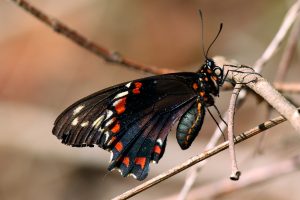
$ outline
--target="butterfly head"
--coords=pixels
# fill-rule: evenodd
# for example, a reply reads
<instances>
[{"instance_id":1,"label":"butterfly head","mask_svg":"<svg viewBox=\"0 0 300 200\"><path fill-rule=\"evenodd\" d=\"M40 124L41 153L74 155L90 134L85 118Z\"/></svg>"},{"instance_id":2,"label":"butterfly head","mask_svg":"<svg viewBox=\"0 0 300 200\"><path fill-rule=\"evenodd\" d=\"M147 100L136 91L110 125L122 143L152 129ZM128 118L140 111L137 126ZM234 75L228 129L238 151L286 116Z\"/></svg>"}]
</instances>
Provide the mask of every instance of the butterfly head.
<instances>
[{"instance_id":1,"label":"butterfly head","mask_svg":"<svg viewBox=\"0 0 300 200\"><path fill-rule=\"evenodd\" d=\"M224 77L223 69L215 64L215 63L212 59L208 58L207 58L204 65L201 68L198 72L200 78L199 79L201 82L202 80L203 86L205 91L212 94L216 96L218 96L219 92L219 88L222 86L223 82L223 75Z\"/></svg>"}]
</instances>

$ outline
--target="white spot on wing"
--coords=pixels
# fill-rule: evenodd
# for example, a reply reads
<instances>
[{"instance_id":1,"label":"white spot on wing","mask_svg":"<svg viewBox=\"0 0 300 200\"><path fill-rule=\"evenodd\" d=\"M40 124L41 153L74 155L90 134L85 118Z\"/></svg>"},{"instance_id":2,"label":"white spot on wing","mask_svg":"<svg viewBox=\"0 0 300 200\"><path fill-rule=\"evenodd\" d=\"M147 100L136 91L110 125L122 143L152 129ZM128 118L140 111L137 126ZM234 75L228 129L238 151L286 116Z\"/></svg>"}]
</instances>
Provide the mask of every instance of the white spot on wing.
<instances>
[{"instance_id":1,"label":"white spot on wing","mask_svg":"<svg viewBox=\"0 0 300 200\"><path fill-rule=\"evenodd\" d=\"M103 143L106 143L109 137L109 132L107 131L104 133L105 137L105 142Z\"/></svg>"},{"instance_id":2,"label":"white spot on wing","mask_svg":"<svg viewBox=\"0 0 300 200\"><path fill-rule=\"evenodd\" d=\"M123 173L122 172L118 167L117 170L121 175L122 177L123 175Z\"/></svg>"},{"instance_id":3,"label":"white spot on wing","mask_svg":"<svg viewBox=\"0 0 300 200\"><path fill-rule=\"evenodd\" d=\"M158 163L154 160L151 161L151 162L156 164Z\"/></svg>"},{"instance_id":4,"label":"white spot on wing","mask_svg":"<svg viewBox=\"0 0 300 200\"><path fill-rule=\"evenodd\" d=\"M110 119L110 120L106 122L105 127L107 127L111 125L115 120L115 118L114 118Z\"/></svg>"},{"instance_id":5,"label":"white spot on wing","mask_svg":"<svg viewBox=\"0 0 300 200\"><path fill-rule=\"evenodd\" d=\"M85 106L83 105L78 106L76 109L73 110L73 115L75 115L79 113Z\"/></svg>"},{"instance_id":6,"label":"white spot on wing","mask_svg":"<svg viewBox=\"0 0 300 200\"><path fill-rule=\"evenodd\" d=\"M78 118L76 117L72 122L71 124L74 126L76 126L78 123Z\"/></svg>"},{"instance_id":7,"label":"white spot on wing","mask_svg":"<svg viewBox=\"0 0 300 200\"><path fill-rule=\"evenodd\" d=\"M122 92L116 95L114 98L115 99L128 95L128 91L123 91L125 92Z\"/></svg>"},{"instance_id":8,"label":"white spot on wing","mask_svg":"<svg viewBox=\"0 0 300 200\"><path fill-rule=\"evenodd\" d=\"M114 108L121 100L122 102L122 99L121 99L119 99L113 103Z\"/></svg>"},{"instance_id":9,"label":"white spot on wing","mask_svg":"<svg viewBox=\"0 0 300 200\"><path fill-rule=\"evenodd\" d=\"M98 130L101 134L104 130L105 129L100 127Z\"/></svg>"},{"instance_id":10,"label":"white spot on wing","mask_svg":"<svg viewBox=\"0 0 300 200\"><path fill-rule=\"evenodd\" d=\"M161 147L162 145L162 139L161 138L157 139L156 143L157 142Z\"/></svg>"},{"instance_id":11,"label":"white spot on wing","mask_svg":"<svg viewBox=\"0 0 300 200\"><path fill-rule=\"evenodd\" d=\"M114 140L112 139L110 139L107 144L108 146L111 145Z\"/></svg>"},{"instance_id":12,"label":"white spot on wing","mask_svg":"<svg viewBox=\"0 0 300 200\"><path fill-rule=\"evenodd\" d=\"M127 175L130 176L131 176L135 179L137 179L137 176L135 174L131 173Z\"/></svg>"},{"instance_id":13,"label":"white spot on wing","mask_svg":"<svg viewBox=\"0 0 300 200\"><path fill-rule=\"evenodd\" d=\"M88 121L81 123L81 125L82 127L86 127L89 123L89 121Z\"/></svg>"},{"instance_id":14,"label":"white spot on wing","mask_svg":"<svg viewBox=\"0 0 300 200\"><path fill-rule=\"evenodd\" d=\"M102 115L96 119L93 123L92 126L96 128L100 127L99 126L102 122L104 118L104 115Z\"/></svg>"},{"instance_id":15,"label":"white spot on wing","mask_svg":"<svg viewBox=\"0 0 300 200\"><path fill-rule=\"evenodd\" d=\"M126 87L129 88L130 88L130 87L132 83L133 82L130 82L126 84Z\"/></svg>"},{"instance_id":16,"label":"white spot on wing","mask_svg":"<svg viewBox=\"0 0 300 200\"><path fill-rule=\"evenodd\" d=\"M107 110L106 115L106 119L105 120L110 118L113 114L113 111L109 110Z\"/></svg>"},{"instance_id":17,"label":"white spot on wing","mask_svg":"<svg viewBox=\"0 0 300 200\"><path fill-rule=\"evenodd\" d=\"M113 152L111 152L110 159L109 163L110 162L111 162L113 158Z\"/></svg>"}]
</instances>

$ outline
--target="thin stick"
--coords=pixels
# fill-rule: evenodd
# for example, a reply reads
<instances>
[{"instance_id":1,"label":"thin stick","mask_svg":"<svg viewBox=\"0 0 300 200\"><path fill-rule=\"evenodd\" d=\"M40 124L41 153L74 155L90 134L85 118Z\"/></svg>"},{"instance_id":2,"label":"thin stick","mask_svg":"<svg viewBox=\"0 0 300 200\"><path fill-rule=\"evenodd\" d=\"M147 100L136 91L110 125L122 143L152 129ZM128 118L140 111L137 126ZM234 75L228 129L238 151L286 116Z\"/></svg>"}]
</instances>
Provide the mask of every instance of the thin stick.
<instances>
[{"instance_id":1,"label":"thin stick","mask_svg":"<svg viewBox=\"0 0 300 200\"><path fill-rule=\"evenodd\" d=\"M239 72L240 71L244 73L238 73L233 75L233 73L228 73L228 78L233 80L238 83L247 83L246 86L253 90L255 92L259 95L267 102L278 112L282 115L288 120L298 133L300 133L300 114L296 107L289 102L286 98L281 95L278 91L274 89L270 83L262 77L256 73L253 73L253 70L250 68L239 68Z\"/></svg>"},{"instance_id":2,"label":"thin stick","mask_svg":"<svg viewBox=\"0 0 300 200\"><path fill-rule=\"evenodd\" d=\"M51 28L57 33L61 34L75 43L89 51L108 62L122 65L123 66L150 73L155 74L159 74L172 73L177 71L175 70L164 68L159 68L155 66L149 66L142 64L136 62L127 58L121 56L121 54L117 52L108 50L108 49L97 44L89 40L74 30L62 23L56 19L51 17L32 5L32 4L25 0L10 0L17 4L26 11L28 12L47 25Z\"/></svg>"},{"instance_id":3,"label":"thin stick","mask_svg":"<svg viewBox=\"0 0 300 200\"><path fill-rule=\"evenodd\" d=\"M298 20L297 23L295 23L293 27L289 38L285 49L283 52L283 55L279 64L279 65L276 76L275 77L276 82L282 82L284 79L286 75L296 49L300 34L300 20Z\"/></svg>"},{"instance_id":4,"label":"thin stick","mask_svg":"<svg viewBox=\"0 0 300 200\"><path fill-rule=\"evenodd\" d=\"M290 28L295 21L297 17L299 14L300 5L300 1L298 0L298 1L294 3L285 16L284 20L275 36L260 58L256 61L254 65L254 69L257 73L261 72L264 66L272 57L275 53L286 36ZM200 168L204 166L204 164L198 166L194 168L194 172L191 173L194 177L190 179L188 178L186 179L185 184L181 192L180 198L181 200L185 199L186 195L191 188L193 184L192 180L196 181L195 173L196 175L198 170L199 171L201 170L197 168ZM247 94L246 90L242 90L240 93L236 103L236 107L239 108L243 103ZM224 115L224 119L228 117ZM216 131L219 131L217 127ZM225 129L224 127L223 132ZM189 179L189 181L186 180Z\"/></svg>"},{"instance_id":5,"label":"thin stick","mask_svg":"<svg viewBox=\"0 0 300 200\"><path fill-rule=\"evenodd\" d=\"M232 172L230 176L230 179L233 180L239 180L241 173L238 169L237 164L235 152L234 143L234 117L236 104L238 97L238 95L242 88L242 86L241 84L237 84L234 89L231 97L229 106L228 111L228 133L229 149L231 164L231 168Z\"/></svg>"},{"instance_id":6,"label":"thin stick","mask_svg":"<svg viewBox=\"0 0 300 200\"><path fill-rule=\"evenodd\" d=\"M287 159L283 161L278 161L269 165L254 169L243 174L243 178L238 182L230 182L226 179L220 180L191 190L188 196L187 196L189 200L195 199L199 200L200 199L215 199L231 193L236 191L253 185L257 186L258 184L263 183L300 170L300 154L291 158ZM162 198L161 200L172 200L178 197L174 195L166 198Z\"/></svg>"},{"instance_id":7,"label":"thin stick","mask_svg":"<svg viewBox=\"0 0 300 200\"><path fill-rule=\"evenodd\" d=\"M203 160L195 166L191 168L190 172L187 176L185 183L177 199L180 200L184 200L188 194L198 175L202 168L207 162L207 160ZM224 129L228 126L222 120L219 125L220 126L220 130L218 127L214 132L213 135L210 140L207 144L205 148L205 152L206 151L216 146L217 143L222 134L221 130L226 130ZM226 111L226 113L224 113L224 115L226 117L228 116ZM222 117L226 122L227 120L227 118Z\"/></svg>"},{"instance_id":8,"label":"thin stick","mask_svg":"<svg viewBox=\"0 0 300 200\"><path fill-rule=\"evenodd\" d=\"M265 139L266 135L268 135L268 134L270 130L266 130L263 134L261 134L257 144L257 146L254 151L252 155L252 157L254 157L259 154L262 154L263 152L263 143ZM270 118L271 118L272 111L273 111L272 107L268 104L266 105L267 109L265 117L265 120L269 119Z\"/></svg>"},{"instance_id":9,"label":"thin stick","mask_svg":"<svg viewBox=\"0 0 300 200\"><path fill-rule=\"evenodd\" d=\"M289 83L283 82L285 83L281 82L274 82L273 85L273 87L277 90L281 92L290 93L299 93L300 91L300 83ZM228 86L224 88L223 86L221 89L223 91L229 91L230 89L230 92L233 88L232 86Z\"/></svg>"},{"instance_id":10,"label":"thin stick","mask_svg":"<svg viewBox=\"0 0 300 200\"><path fill-rule=\"evenodd\" d=\"M298 93L300 92L300 83L278 83L276 82L272 85L274 85L275 89L279 90L281 92Z\"/></svg>"},{"instance_id":11,"label":"thin stick","mask_svg":"<svg viewBox=\"0 0 300 200\"><path fill-rule=\"evenodd\" d=\"M262 68L267 62L275 53L278 49L283 40L287 34L288 31L295 21L299 13L300 7L300 2L299 0L294 3L294 4L289 10L286 15L282 24L279 30L266 50L265 50L260 59L259 59L255 62L254 67L255 71L259 73L261 72Z\"/></svg>"},{"instance_id":12,"label":"thin stick","mask_svg":"<svg viewBox=\"0 0 300 200\"><path fill-rule=\"evenodd\" d=\"M129 190L126 192L114 198L114 200L127 199L163 181L175 175L197 163L210 157L228 148L228 141L225 142L211 149L191 158L185 162L165 172L134 188ZM273 127L287 120L283 116L279 116L257 126L243 133L242 133L236 137L235 144L237 144L252 137L265 130Z\"/></svg>"}]
</instances>

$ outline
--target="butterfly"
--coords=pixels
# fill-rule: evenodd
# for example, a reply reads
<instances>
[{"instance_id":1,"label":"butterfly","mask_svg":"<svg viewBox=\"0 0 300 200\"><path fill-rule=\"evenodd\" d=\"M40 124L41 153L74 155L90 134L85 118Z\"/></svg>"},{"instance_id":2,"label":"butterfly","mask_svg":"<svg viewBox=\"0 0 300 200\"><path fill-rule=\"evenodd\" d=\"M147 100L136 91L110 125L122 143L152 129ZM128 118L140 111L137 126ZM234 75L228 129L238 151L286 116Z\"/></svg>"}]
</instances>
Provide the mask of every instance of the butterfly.
<instances>
[{"instance_id":1,"label":"butterfly","mask_svg":"<svg viewBox=\"0 0 300 200\"><path fill-rule=\"evenodd\" d=\"M118 169L124 177L131 175L138 180L143 180L148 176L150 162L158 163L165 151L168 135L172 126L179 120L176 133L177 141L181 148L185 149L189 148L201 129L205 115L205 111L207 107L214 105L214 97L219 95L219 88L222 86L224 77L223 69L216 65L212 59L207 58L209 47L205 55L206 61L197 72L186 72L166 74L148 77L119 84L97 92L86 97L74 103L59 115L54 124L53 133L63 144L69 145L75 147L90 147L97 146L112 153L108 170Z\"/></svg>"}]
</instances>

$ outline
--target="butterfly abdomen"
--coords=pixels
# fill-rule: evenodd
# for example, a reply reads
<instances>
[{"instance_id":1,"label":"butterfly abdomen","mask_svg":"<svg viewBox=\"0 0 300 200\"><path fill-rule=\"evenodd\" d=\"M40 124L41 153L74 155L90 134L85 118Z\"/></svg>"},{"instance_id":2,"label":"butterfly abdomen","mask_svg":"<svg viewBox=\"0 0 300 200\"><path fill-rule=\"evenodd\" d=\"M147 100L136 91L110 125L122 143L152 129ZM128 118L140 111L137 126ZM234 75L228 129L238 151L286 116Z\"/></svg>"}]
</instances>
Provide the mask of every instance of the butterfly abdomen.
<instances>
[{"instance_id":1,"label":"butterfly abdomen","mask_svg":"<svg viewBox=\"0 0 300 200\"><path fill-rule=\"evenodd\" d=\"M205 113L205 109L201 102L196 102L198 103L193 104L190 109L187 110L181 118L178 124L177 129L176 136L178 143L183 150L189 148L192 143L198 134L202 126L203 121Z\"/></svg>"}]
</instances>

